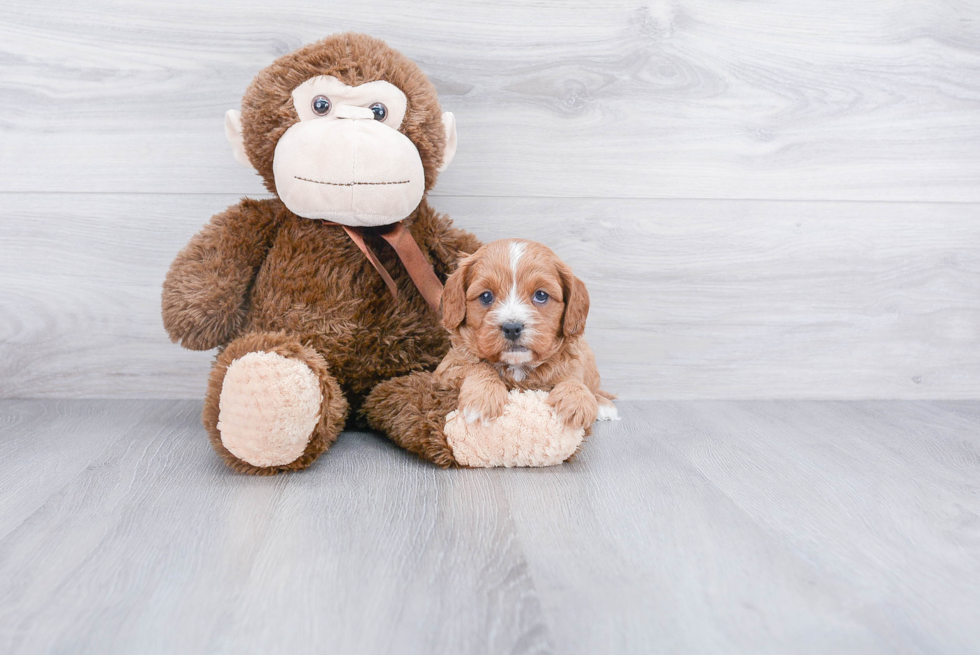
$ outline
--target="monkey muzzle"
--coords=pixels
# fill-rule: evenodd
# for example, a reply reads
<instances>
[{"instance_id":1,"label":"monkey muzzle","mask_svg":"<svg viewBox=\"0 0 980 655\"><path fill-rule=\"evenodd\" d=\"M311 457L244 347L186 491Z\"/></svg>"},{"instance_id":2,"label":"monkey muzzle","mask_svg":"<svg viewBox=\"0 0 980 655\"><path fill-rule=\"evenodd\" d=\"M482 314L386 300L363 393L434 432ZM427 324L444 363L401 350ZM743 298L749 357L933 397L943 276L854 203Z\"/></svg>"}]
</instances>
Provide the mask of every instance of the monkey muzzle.
<instances>
[{"instance_id":1,"label":"monkey muzzle","mask_svg":"<svg viewBox=\"0 0 980 655\"><path fill-rule=\"evenodd\" d=\"M327 220L354 227L370 227L390 224L404 219L418 207L424 193L424 170L420 154L410 139L395 129L375 120L371 109L354 106L336 107L336 120L318 120L302 121L290 126L276 144L273 169L278 196L290 211L301 217Z\"/></svg>"}]
</instances>

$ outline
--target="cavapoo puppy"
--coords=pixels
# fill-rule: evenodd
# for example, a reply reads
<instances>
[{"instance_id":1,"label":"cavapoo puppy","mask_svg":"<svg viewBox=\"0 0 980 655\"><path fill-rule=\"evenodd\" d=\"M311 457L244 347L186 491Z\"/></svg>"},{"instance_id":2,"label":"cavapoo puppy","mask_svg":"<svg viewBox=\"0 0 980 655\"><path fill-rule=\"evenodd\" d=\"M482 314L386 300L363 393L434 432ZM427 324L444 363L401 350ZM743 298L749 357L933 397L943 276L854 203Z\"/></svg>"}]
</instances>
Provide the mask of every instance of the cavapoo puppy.
<instances>
[{"instance_id":1,"label":"cavapoo puppy","mask_svg":"<svg viewBox=\"0 0 980 655\"><path fill-rule=\"evenodd\" d=\"M568 428L588 428L597 420L619 419L611 395L599 390L600 378L592 351L582 336L589 309L589 295L583 282L548 247L536 242L508 238L489 243L461 261L456 271L447 279L443 297L443 325L449 330L452 348L434 374L441 384L460 389L458 409L468 423L492 421L503 413L511 389L548 391L548 402Z\"/></svg>"}]
</instances>

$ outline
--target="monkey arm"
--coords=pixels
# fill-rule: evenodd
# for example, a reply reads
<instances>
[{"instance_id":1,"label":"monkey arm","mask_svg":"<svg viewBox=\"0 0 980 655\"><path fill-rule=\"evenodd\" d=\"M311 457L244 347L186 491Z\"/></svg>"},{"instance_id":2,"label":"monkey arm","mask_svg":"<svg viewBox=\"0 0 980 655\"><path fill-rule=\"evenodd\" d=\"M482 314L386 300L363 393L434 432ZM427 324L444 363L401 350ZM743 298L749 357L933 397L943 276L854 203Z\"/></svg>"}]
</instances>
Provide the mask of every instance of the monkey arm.
<instances>
[{"instance_id":1,"label":"monkey arm","mask_svg":"<svg viewBox=\"0 0 980 655\"><path fill-rule=\"evenodd\" d=\"M280 225L280 215L272 201L258 201L247 198L214 217L188 244L177 256L171 265L163 285L162 304L163 323L171 339L192 350L206 350L230 342L243 329L246 313L246 295Z\"/></svg>"}]
</instances>

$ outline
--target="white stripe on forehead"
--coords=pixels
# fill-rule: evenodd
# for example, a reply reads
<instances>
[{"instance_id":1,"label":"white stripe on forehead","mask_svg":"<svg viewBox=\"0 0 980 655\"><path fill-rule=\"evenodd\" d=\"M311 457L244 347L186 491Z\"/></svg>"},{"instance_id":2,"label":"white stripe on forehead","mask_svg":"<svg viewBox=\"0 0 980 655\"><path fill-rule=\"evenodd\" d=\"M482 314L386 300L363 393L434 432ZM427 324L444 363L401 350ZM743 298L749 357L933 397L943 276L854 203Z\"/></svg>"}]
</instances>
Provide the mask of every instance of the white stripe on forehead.
<instances>
[{"instance_id":1,"label":"white stripe on forehead","mask_svg":"<svg viewBox=\"0 0 980 655\"><path fill-rule=\"evenodd\" d=\"M520 260L526 249L526 243L518 241L514 241L509 244L510 262L515 284L516 284L517 268Z\"/></svg>"},{"instance_id":2,"label":"white stripe on forehead","mask_svg":"<svg viewBox=\"0 0 980 655\"><path fill-rule=\"evenodd\" d=\"M517 272L519 263L526 250L526 243L518 241L512 241L509 245L509 255L512 272L512 286L507 297L493 312L495 320L500 324L511 322L518 322L528 327L533 324L533 314L531 306L520 297L517 282L518 277Z\"/></svg>"}]
</instances>

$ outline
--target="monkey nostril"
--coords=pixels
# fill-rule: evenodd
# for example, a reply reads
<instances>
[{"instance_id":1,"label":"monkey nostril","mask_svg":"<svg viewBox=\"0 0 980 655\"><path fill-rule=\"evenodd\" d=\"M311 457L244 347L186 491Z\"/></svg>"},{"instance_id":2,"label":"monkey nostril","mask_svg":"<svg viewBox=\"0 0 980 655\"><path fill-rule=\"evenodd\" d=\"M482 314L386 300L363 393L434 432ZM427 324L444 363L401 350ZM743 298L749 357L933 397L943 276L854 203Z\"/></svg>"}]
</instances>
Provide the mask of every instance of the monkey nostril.
<instances>
[{"instance_id":1,"label":"monkey nostril","mask_svg":"<svg viewBox=\"0 0 980 655\"><path fill-rule=\"evenodd\" d=\"M513 322L501 324L501 329L506 339L514 341L519 338L524 328L524 324Z\"/></svg>"}]
</instances>

